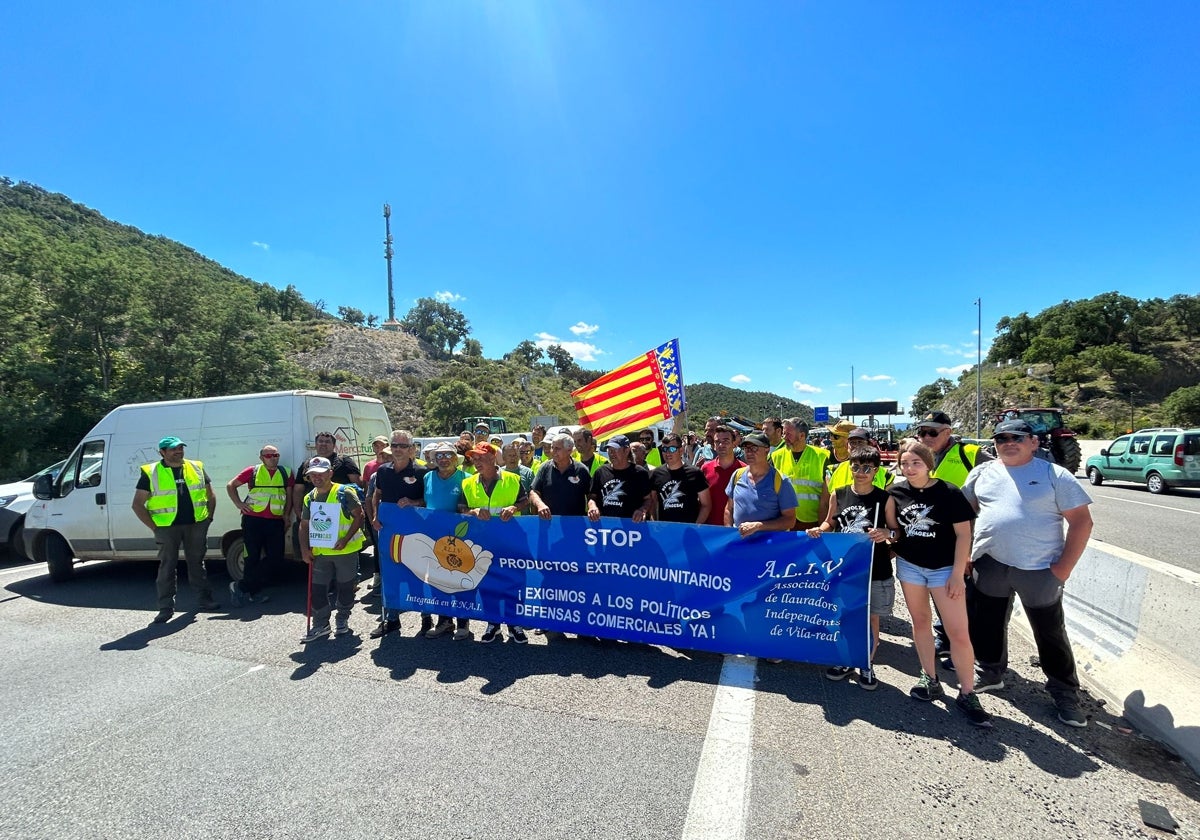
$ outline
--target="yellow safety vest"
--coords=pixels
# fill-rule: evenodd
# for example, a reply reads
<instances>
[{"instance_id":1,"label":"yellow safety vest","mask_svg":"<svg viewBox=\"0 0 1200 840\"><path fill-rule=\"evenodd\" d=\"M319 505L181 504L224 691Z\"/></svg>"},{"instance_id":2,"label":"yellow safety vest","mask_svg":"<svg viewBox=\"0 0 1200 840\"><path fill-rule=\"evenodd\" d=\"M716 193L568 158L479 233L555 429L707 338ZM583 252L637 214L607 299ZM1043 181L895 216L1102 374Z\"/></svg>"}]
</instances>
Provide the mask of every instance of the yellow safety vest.
<instances>
[{"instance_id":1,"label":"yellow safety vest","mask_svg":"<svg viewBox=\"0 0 1200 840\"><path fill-rule=\"evenodd\" d=\"M853 476L849 460L842 462L830 473L827 484L831 495L839 488L853 485ZM892 482L894 477L885 467L879 466L873 479L873 484L881 489L886 489Z\"/></svg>"},{"instance_id":2,"label":"yellow safety vest","mask_svg":"<svg viewBox=\"0 0 1200 840\"><path fill-rule=\"evenodd\" d=\"M930 474L933 477L941 479L960 488L963 486L968 473L977 462L979 447L973 444L954 443L944 455L942 460ZM964 450L967 457L966 464L963 459Z\"/></svg>"},{"instance_id":3,"label":"yellow safety vest","mask_svg":"<svg viewBox=\"0 0 1200 840\"><path fill-rule=\"evenodd\" d=\"M143 465L141 469L148 477L150 485L150 495L146 502L146 508L156 526L163 527L171 525L177 516L178 492L173 470L161 461L154 463ZM182 477L191 497L196 523L204 521L209 516L207 491L204 479L203 462L184 459L182 466Z\"/></svg>"},{"instance_id":4,"label":"yellow safety vest","mask_svg":"<svg viewBox=\"0 0 1200 840\"><path fill-rule=\"evenodd\" d=\"M271 514L275 516L282 516L285 506L286 497L285 493L286 475L282 467L276 469L273 477L265 466L260 464L255 471L250 486L250 490L246 502L255 513L261 513L269 509Z\"/></svg>"},{"instance_id":5,"label":"yellow safety vest","mask_svg":"<svg viewBox=\"0 0 1200 840\"><path fill-rule=\"evenodd\" d=\"M463 481L462 488L465 503L469 509L486 508L493 514L499 514L503 508L515 504L520 495L520 483L519 474L502 470L498 473L496 483L490 495L484 490L479 474L471 476Z\"/></svg>"},{"instance_id":6,"label":"yellow safety vest","mask_svg":"<svg viewBox=\"0 0 1200 840\"><path fill-rule=\"evenodd\" d=\"M346 514L343 502L344 493L350 489L346 485L332 484L330 489L324 501L328 501L331 497L337 499L339 512L338 535L339 540L347 536L354 520ZM365 545L365 536L361 527L356 534L341 551L336 551L332 548L313 547L311 553L315 556L329 555L340 556L358 552ZM318 492L315 488L306 495L306 501L310 507L313 502L318 501L317 496Z\"/></svg>"},{"instance_id":7,"label":"yellow safety vest","mask_svg":"<svg viewBox=\"0 0 1200 840\"><path fill-rule=\"evenodd\" d=\"M774 467L784 475L789 477L797 496L796 520L800 522L813 522L819 520L821 490L824 484L825 467L828 453L811 445L806 446L799 460L793 458L791 447L784 447L771 454L770 459Z\"/></svg>"},{"instance_id":8,"label":"yellow safety vest","mask_svg":"<svg viewBox=\"0 0 1200 840\"><path fill-rule=\"evenodd\" d=\"M608 459L597 451L593 451L593 459L589 471L590 476L594 476L595 474L602 465L608 462ZM583 462L579 454L578 450L573 450L573 460Z\"/></svg>"},{"instance_id":9,"label":"yellow safety vest","mask_svg":"<svg viewBox=\"0 0 1200 840\"><path fill-rule=\"evenodd\" d=\"M649 468L661 466L663 465L662 457L658 448L656 447L648 449L646 459L646 466Z\"/></svg>"}]
</instances>

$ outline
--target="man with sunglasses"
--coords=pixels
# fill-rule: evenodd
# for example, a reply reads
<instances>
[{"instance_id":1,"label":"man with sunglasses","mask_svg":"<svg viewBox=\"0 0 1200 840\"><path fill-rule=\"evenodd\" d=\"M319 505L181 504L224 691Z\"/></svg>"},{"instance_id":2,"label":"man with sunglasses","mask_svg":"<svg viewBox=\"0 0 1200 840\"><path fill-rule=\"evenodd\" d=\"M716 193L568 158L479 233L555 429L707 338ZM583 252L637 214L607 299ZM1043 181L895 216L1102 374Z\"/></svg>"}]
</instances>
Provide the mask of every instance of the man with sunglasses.
<instances>
[{"instance_id":1,"label":"man with sunglasses","mask_svg":"<svg viewBox=\"0 0 1200 840\"><path fill-rule=\"evenodd\" d=\"M242 512L241 525L244 550L243 579L231 581L229 587L233 606L238 607L246 603L262 603L268 600L268 596L260 594L263 584L263 560L267 566L278 568L284 558L285 526L292 513L292 490L295 480L280 463L280 452L274 445L266 444L260 450L260 464L247 467L226 484L227 493L236 508ZM249 492L243 501L238 490L242 486L249 486Z\"/></svg>"},{"instance_id":2,"label":"man with sunglasses","mask_svg":"<svg viewBox=\"0 0 1200 840\"><path fill-rule=\"evenodd\" d=\"M598 469L592 478L587 507L587 516L594 522L605 516L631 519L635 522L644 522L653 511L654 501L650 480L650 474L646 467L634 464L632 460L631 444L627 436L619 433L608 440L605 447L608 454L608 461Z\"/></svg>"},{"instance_id":3,"label":"man with sunglasses","mask_svg":"<svg viewBox=\"0 0 1200 840\"><path fill-rule=\"evenodd\" d=\"M753 432L743 436L742 448L748 467L735 471L726 488L725 524L737 528L741 537L746 538L762 531L790 531L795 523L796 495L789 478L780 474L771 463L769 456L769 440L761 432Z\"/></svg>"},{"instance_id":4,"label":"man with sunglasses","mask_svg":"<svg viewBox=\"0 0 1200 840\"><path fill-rule=\"evenodd\" d=\"M795 530L807 530L815 527L824 520L828 505L828 492L826 488L825 475L828 451L807 445L807 439L810 428L809 424L797 416L783 421L783 438L786 445L771 452L772 465L783 474L791 478L797 497Z\"/></svg>"},{"instance_id":5,"label":"man with sunglasses","mask_svg":"<svg viewBox=\"0 0 1200 840\"><path fill-rule=\"evenodd\" d=\"M977 464L993 460L992 456L975 444L964 444L952 434L952 419L945 412L936 411L928 414L916 424L915 436L933 451L935 467L930 474L961 488L965 482L967 475Z\"/></svg>"},{"instance_id":6,"label":"man with sunglasses","mask_svg":"<svg viewBox=\"0 0 1200 840\"><path fill-rule=\"evenodd\" d=\"M1062 606L1064 586L1086 547L1093 525L1089 507L1093 501L1067 469L1036 457L1039 441L1032 427L1023 420L1008 420L997 425L992 436L999 458L970 472L961 491L978 513L972 549L973 575L976 590L970 628L977 666L976 691L1003 690L1007 659L1007 630L1014 595L1019 595L1037 645L1040 663L1061 722L1072 727L1085 727L1088 721L1079 704L1079 682Z\"/></svg>"},{"instance_id":7,"label":"man with sunglasses","mask_svg":"<svg viewBox=\"0 0 1200 840\"><path fill-rule=\"evenodd\" d=\"M650 428L646 428L638 433L638 441L645 449L646 455L644 461L644 465L648 470L652 470L662 465L663 461L659 451L656 436L654 430Z\"/></svg>"},{"instance_id":8,"label":"man with sunglasses","mask_svg":"<svg viewBox=\"0 0 1200 840\"><path fill-rule=\"evenodd\" d=\"M392 430L390 438L391 461L380 466L373 476L375 487L370 507L374 515L372 525L377 533L381 530L382 524L377 517L380 506L386 504L394 504L400 507L422 507L426 506L424 478L429 469L416 464L412 433L404 429ZM370 634L371 638L378 638L399 628L400 610L385 604L379 627ZM420 629L416 635L424 635L433 627L432 614L422 612Z\"/></svg>"},{"instance_id":9,"label":"man with sunglasses","mask_svg":"<svg viewBox=\"0 0 1200 840\"><path fill-rule=\"evenodd\" d=\"M679 434L671 433L664 438L661 447L666 463L651 472L651 482L658 510L657 518L661 521L700 524L707 523L711 508L711 495L703 472L698 467L685 463L682 438Z\"/></svg>"}]
</instances>

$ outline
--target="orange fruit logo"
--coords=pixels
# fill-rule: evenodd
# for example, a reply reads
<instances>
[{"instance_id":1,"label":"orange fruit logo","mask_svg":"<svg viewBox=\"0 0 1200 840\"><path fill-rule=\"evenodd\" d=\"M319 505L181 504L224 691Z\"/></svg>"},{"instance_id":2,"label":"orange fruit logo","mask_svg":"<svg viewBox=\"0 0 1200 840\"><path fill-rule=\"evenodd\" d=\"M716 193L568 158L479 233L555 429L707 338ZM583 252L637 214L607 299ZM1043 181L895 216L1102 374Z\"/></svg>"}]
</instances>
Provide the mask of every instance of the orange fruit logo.
<instances>
[{"instance_id":1,"label":"orange fruit logo","mask_svg":"<svg viewBox=\"0 0 1200 840\"><path fill-rule=\"evenodd\" d=\"M470 547L463 539L466 535L468 528L468 523L464 521L456 527L454 535L443 536L436 541L433 548L434 555L440 565L447 570L465 573L470 573L475 565L475 557Z\"/></svg>"}]
</instances>

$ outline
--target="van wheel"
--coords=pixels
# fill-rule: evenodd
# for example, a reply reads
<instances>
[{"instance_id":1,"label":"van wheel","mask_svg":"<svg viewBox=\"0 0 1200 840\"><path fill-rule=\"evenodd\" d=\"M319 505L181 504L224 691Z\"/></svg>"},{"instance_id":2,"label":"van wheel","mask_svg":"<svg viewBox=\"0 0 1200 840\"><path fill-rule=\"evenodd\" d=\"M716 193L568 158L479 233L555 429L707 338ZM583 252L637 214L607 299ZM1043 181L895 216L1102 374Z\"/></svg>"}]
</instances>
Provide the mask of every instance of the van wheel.
<instances>
[{"instance_id":1,"label":"van wheel","mask_svg":"<svg viewBox=\"0 0 1200 840\"><path fill-rule=\"evenodd\" d=\"M237 537L229 546L225 553L226 569L232 581L238 581L242 580L244 576L244 564L245 558L244 545L244 541L241 537Z\"/></svg>"},{"instance_id":2,"label":"van wheel","mask_svg":"<svg viewBox=\"0 0 1200 840\"><path fill-rule=\"evenodd\" d=\"M67 582L71 577L73 572L74 558L73 552L66 540L60 534L51 534L46 537L45 552L49 574L52 580L57 583Z\"/></svg>"},{"instance_id":3,"label":"van wheel","mask_svg":"<svg viewBox=\"0 0 1200 840\"><path fill-rule=\"evenodd\" d=\"M23 546L24 519L23 515L14 525L9 534L8 542L9 550L9 559L21 562L27 562L32 559L25 554Z\"/></svg>"},{"instance_id":4,"label":"van wheel","mask_svg":"<svg viewBox=\"0 0 1200 840\"><path fill-rule=\"evenodd\" d=\"M1147 475L1146 484L1147 488L1151 494L1157 495L1167 493L1168 487L1161 475L1155 472L1152 472Z\"/></svg>"},{"instance_id":5,"label":"van wheel","mask_svg":"<svg viewBox=\"0 0 1200 840\"><path fill-rule=\"evenodd\" d=\"M1102 475L1096 467L1089 467L1087 471L1088 481L1095 486L1099 486L1103 484L1104 479Z\"/></svg>"}]
</instances>

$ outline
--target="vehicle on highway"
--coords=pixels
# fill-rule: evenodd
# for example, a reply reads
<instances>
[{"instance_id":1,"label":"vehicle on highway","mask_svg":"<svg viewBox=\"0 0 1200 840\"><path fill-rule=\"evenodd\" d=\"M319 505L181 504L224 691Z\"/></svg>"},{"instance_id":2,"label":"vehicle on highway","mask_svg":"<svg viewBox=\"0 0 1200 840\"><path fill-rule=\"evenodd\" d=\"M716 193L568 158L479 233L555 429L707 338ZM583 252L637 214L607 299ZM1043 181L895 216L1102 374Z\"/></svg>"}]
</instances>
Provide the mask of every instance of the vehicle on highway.
<instances>
[{"instance_id":1,"label":"vehicle on highway","mask_svg":"<svg viewBox=\"0 0 1200 840\"><path fill-rule=\"evenodd\" d=\"M1167 493L1172 488L1200 487L1200 429L1146 429L1116 439L1098 455L1088 458L1085 466L1086 474L1091 484L1099 486L1106 480L1130 481L1145 484L1150 493L1157 494Z\"/></svg>"},{"instance_id":2,"label":"vehicle on highway","mask_svg":"<svg viewBox=\"0 0 1200 840\"><path fill-rule=\"evenodd\" d=\"M256 464L262 445L278 446L289 474L315 451L316 432L329 431L336 437L337 452L362 462L372 456L370 442L376 435L389 435L392 425L380 400L343 393L301 390L125 405L112 410L81 440L56 476L42 474L33 484L34 501L26 513L23 531L24 556L47 564L51 578L57 583L70 579L76 560L136 559L155 560L158 553L154 537L132 512L131 505L141 467L161 458L155 444L165 435L177 435L187 444L186 458L202 461L217 493L214 521L208 533L209 556L222 557L232 578L242 578L243 545L240 514L219 491L248 464Z\"/></svg>"},{"instance_id":3,"label":"vehicle on highway","mask_svg":"<svg viewBox=\"0 0 1200 840\"><path fill-rule=\"evenodd\" d=\"M1031 426L1038 437L1041 448L1047 451L1052 461L1064 467L1073 474L1077 473L1082 459L1081 448L1075 432L1066 425L1064 416L1067 412L1065 408L1042 407L1027 407L1025 408L1008 408L995 415L993 421L995 425L1008 420L1023 420Z\"/></svg>"},{"instance_id":4,"label":"vehicle on highway","mask_svg":"<svg viewBox=\"0 0 1200 840\"><path fill-rule=\"evenodd\" d=\"M28 478L21 481L0 485L0 550L7 548L12 559L25 560L31 559L24 554L23 533L26 513L34 501L33 489L35 480L45 474L56 476L65 461L60 461L41 470Z\"/></svg>"}]
</instances>

